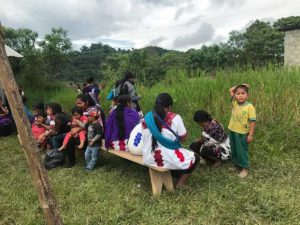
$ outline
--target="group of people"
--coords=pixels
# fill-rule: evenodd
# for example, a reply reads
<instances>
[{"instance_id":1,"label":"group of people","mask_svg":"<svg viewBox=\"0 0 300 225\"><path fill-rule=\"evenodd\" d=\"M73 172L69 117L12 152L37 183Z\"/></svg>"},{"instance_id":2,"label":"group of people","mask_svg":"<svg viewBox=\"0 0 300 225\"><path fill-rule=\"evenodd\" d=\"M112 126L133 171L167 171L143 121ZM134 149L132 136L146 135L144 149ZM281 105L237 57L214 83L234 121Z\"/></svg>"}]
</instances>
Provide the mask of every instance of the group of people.
<instances>
[{"instance_id":1,"label":"group of people","mask_svg":"<svg viewBox=\"0 0 300 225\"><path fill-rule=\"evenodd\" d=\"M252 142L255 128L256 115L254 106L247 101L249 85L245 84L238 85L230 89L232 109L229 127L229 136L225 131L223 125L204 110L199 110L194 113L194 121L199 124L203 131L200 137L191 144L188 149L183 147L181 143L187 139L187 131L180 115L172 110L173 102L172 96L167 93L161 93L155 98L153 109L144 116L138 102L140 98L137 94L134 84L134 73L126 72L122 81L118 81L107 98L113 102L107 119L99 102L98 93L91 82L89 91L78 95L76 99L76 105L72 110L72 118L70 118L62 111L62 107L57 103L51 103L44 106L41 102L35 105L33 111L35 120L32 124L32 132L39 145L49 149L55 148L63 152L67 160L66 167L72 167L76 164L75 150L76 144L79 149L84 149L86 164L85 168L88 172L94 168L99 158L99 149L102 144L102 140L105 140L105 147L122 151L128 151L142 155L145 165L170 169L173 177L177 179L176 188L183 187L201 159L209 163L215 167L220 165L223 160L231 159L239 172L239 177L243 178L247 176L249 167L248 144ZM0 103L0 115L7 113Z\"/></svg>"}]
</instances>

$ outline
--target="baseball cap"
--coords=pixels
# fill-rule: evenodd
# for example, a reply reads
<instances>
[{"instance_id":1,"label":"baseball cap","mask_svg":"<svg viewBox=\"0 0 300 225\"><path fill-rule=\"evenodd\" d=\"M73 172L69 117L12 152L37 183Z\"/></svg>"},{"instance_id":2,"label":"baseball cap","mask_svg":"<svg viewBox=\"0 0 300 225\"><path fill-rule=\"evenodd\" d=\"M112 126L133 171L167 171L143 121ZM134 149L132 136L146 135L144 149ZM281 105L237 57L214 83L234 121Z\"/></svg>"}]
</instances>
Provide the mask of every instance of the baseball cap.
<instances>
[{"instance_id":1,"label":"baseball cap","mask_svg":"<svg viewBox=\"0 0 300 225\"><path fill-rule=\"evenodd\" d=\"M91 116L98 117L100 113L99 114L99 110L95 109L90 109L89 111L82 113L87 116Z\"/></svg>"}]
</instances>

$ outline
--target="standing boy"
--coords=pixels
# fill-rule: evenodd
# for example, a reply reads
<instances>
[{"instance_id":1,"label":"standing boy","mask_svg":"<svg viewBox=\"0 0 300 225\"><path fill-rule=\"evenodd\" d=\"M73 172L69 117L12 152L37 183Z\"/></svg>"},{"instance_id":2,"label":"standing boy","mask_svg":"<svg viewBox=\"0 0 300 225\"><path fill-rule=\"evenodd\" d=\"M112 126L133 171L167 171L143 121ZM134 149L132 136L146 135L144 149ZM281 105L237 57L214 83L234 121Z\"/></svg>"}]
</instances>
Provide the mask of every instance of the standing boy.
<instances>
[{"instance_id":1,"label":"standing boy","mask_svg":"<svg viewBox=\"0 0 300 225\"><path fill-rule=\"evenodd\" d=\"M244 178L248 176L249 170L249 165L248 146L253 140L254 133L255 129L256 119L256 114L254 106L248 101L248 94L249 84L242 84L230 88L230 92L232 105L232 111L230 121L228 127L230 131L230 142L232 154L232 160L235 166L240 170L239 177Z\"/></svg>"},{"instance_id":2,"label":"standing boy","mask_svg":"<svg viewBox=\"0 0 300 225\"><path fill-rule=\"evenodd\" d=\"M96 164L99 157L99 148L101 144L102 136L102 128L98 121L98 119L100 115L98 111L96 110L91 110L83 114L88 117L88 124L86 124L87 134L88 145L86 151L85 150L86 170L88 171L92 170ZM83 124L79 121L77 122L81 125Z\"/></svg>"}]
</instances>

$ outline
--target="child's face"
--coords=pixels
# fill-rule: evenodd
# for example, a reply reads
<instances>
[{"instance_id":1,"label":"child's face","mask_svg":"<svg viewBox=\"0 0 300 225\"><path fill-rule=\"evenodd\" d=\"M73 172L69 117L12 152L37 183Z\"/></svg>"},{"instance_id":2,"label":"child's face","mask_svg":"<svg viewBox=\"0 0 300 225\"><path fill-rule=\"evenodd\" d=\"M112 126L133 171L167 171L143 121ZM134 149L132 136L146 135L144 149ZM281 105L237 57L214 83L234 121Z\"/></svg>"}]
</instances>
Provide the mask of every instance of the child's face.
<instances>
[{"instance_id":1,"label":"child's face","mask_svg":"<svg viewBox=\"0 0 300 225\"><path fill-rule=\"evenodd\" d=\"M245 103L243 102L247 101L248 97L248 93L242 88L238 88L235 93L234 96L236 101L240 104Z\"/></svg>"},{"instance_id":2,"label":"child's face","mask_svg":"<svg viewBox=\"0 0 300 225\"><path fill-rule=\"evenodd\" d=\"M41 116L39 116L35 119L40 123L44 123L45 122L45 118Z\"/></svg>"},{"instance_id":3,"label":"child's face","mask_svg":"<svg viewBox=\"0 0 300 225\"><path fill-rule=\"evenodd\" d=\"M33 115L36 116L38 116L36 115L40 113L40 110L38 109L34 109L33 111Z\"/></svg>"},{"instance_id":4,"label":"child's face","mask_svg":"<svg viewBox=\"0 0 300 225\"><path fill-rule=\"evenodd\" d=\"M82 117L81 116L79 113L75 112L73 114L73 118L78 120Z\"/></svg>"},{"instance_id":5,"label":"child's face","mask_svg":"<svg viewBox=\"0 0 300 225\"><path fill-rule=\"evenodd\" d=\"M47 108L46 112L48 116L54 115L53 114L53 112L52 108L48 107Z\"/></svg>"},{"instance_id":6,"label":"child's face","mask_svg":"<svg viewBox=\"0 0 300 225\"><path fill-rule=\"evenodd\" d=\"M96 121L98 119L96 117L92 116L89 115L88 118L89 123L92 123Z\"/></svg>"}]
</instances>

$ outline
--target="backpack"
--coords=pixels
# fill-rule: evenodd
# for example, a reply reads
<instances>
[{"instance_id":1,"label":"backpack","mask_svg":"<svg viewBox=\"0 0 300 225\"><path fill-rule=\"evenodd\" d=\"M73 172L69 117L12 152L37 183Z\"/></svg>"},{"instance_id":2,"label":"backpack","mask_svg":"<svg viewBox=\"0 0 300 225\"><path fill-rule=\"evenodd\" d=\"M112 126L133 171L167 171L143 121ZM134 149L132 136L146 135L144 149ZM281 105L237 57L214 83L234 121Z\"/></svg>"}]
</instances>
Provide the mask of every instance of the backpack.
<instances>
[{"instance_id":1,"label":"backpack","mask_svg":"<svg viewBox=\"0 0 300 225\"><path fill-rule=\"evenodd\" d=\"M52 150L47 150L47 152L44 161L45 168L48 170L50 170L56 167L61 166L64 162L64 156L62 152L57 149L50 149Z\"/></svg>"}]
</instances>

